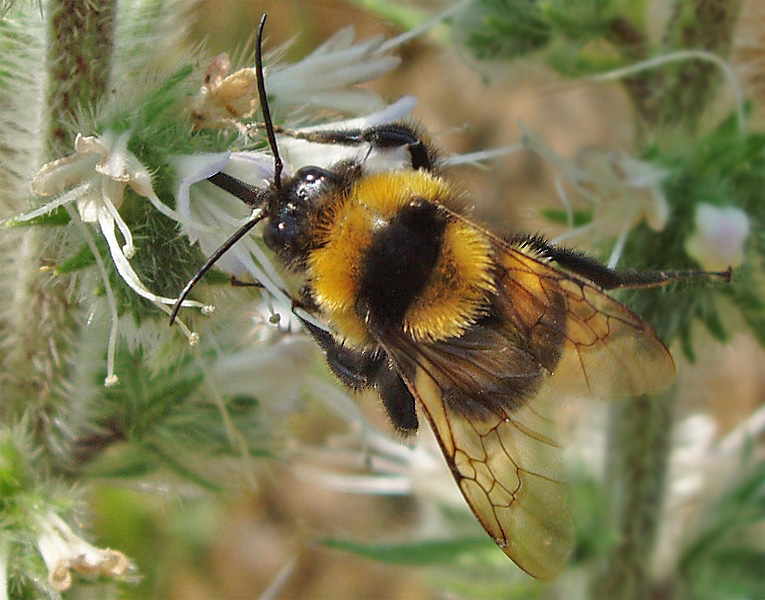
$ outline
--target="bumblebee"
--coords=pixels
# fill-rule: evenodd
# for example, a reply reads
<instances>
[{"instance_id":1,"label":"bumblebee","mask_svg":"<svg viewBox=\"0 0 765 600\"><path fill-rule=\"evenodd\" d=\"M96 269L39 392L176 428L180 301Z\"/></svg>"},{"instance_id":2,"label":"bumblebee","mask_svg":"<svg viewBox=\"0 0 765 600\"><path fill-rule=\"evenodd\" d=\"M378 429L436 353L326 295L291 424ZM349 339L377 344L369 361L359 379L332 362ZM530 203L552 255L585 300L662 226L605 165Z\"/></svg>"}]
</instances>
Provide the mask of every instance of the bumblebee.
<instances>
[{"instance_id":1,"label":"bumblebee","mask_svg":"<svg viewBox=\"0 0 765 600\"><path fill-rule=\"evenodd\" d=\"M305 328L325 353L330 369L344 385L354 390L375 389L395 429L407 435L418 431L418 406L436 434L441 450L464 497L485 530L518 566L537 579L553 579L563 570L575 543L562 464L553 424L556 400L563 396L613 397L660 393L675 379L675 366L668 349L645 322L602 290L625 286L658 285L696 272L618 273L581 254L552 246L539 237L521 236L505 240L473 222L457 207L453 187L437 172L435 151L407 124L390 124L359 130L296 132L273 127L268 109L260 52L263 24L261 20L257 48L257 80L266 130L274 157L274 178L269 188L260 190L220 172L209 179L255 208L252 220L232 236L205 264L181 293L175 312L192 287L226 250L262 220L264 241L290 271L302 275L304 285L293 303L326 325L326 330L302 318ZM283 179L275 132L321 143L364 148L407 149L412 168L372 173L366 170L364 157L342 161L328 168L306 167Z\"/></svg>"}]
</instances>

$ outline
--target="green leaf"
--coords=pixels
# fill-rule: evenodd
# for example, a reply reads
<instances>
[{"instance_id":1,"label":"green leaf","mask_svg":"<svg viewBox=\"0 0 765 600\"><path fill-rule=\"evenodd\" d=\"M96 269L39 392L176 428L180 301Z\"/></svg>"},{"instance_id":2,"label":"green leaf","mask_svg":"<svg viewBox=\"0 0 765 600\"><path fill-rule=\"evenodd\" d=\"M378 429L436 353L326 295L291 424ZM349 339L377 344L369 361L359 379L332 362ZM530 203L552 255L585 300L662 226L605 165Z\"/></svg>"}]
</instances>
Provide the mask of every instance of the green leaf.
<instances>
[{"instance_id":1,"label":"green leaf","mask_svg":"<svg viewBox=\"0 0 765 600\"><path fill-rule=\"evenodd\" d=\"M743 472L726 491L722 497L704 512L705 523L695 539L685 549L680 559L678 571L684 586L692 592L685 597L703 600L765 597L765 580L762 576L765 554L760 546L758 530L765 521L765 462L752 460L742 466Z\"/></svg>"},{"instance_id":2,"label":"green leaf","mask_svg":"<svg viewBox=\"0 0 765 600\"><path fill-rule=\"evenodd\" d=\"M493 546L487 537L470 537L466 538L394 544L367 544L333 538L325 538L320 542L329 547L342 550L389 564L419 565L448 564L453 563L457 557L461 554L487 550Z\"/></svg>"},{"instance_id":3,"label":"green leaf","mask_svg":"<svg viewBox=\"0 0 765 600\"><path fill-rule=\"evenodd\" d=\"M151 123L160 115L183 99L183 94L176 89L188 78L192 75L194 68L190 65L186 65L178 70L172 75L166 79L162 85L148 98L142 108L141 115L145 123Z\"/></svg>"},{"instance_id":4,"label":"green leaf","mask_svg":"<svg viewBox=\"0 0 765 600\"><path fill-rule=\"evenodd\" d=\"M56 268L56 273L60 275L77 271L89 267L95 263L95 259L88 245L83 245L76 253Z\"/></svg>"},{"instance_id":5,"label":"green leaf","mask_svg":"<svg viewBox=\"0 0 765 600\"><path fill-rule=\"evenodd\" d=\"M388 20L403 30L409 30L421 25L427 20L429 14L424 11L408 5L390 2L389 0L350 0L356 5L376 15L382 19Z\"/></svg>"},{"instance_id":6,"label":"green leaf","mask_svg":"<svg viewBox=\"0 0 765 600\"><path fill-rule=\"evenodd\" d=\"M710 303L713 305L710 310L706 310L704 316L704 323L711 335L718 341L722 343L728 343L730 338L720 318L720 314L714 305L713 301Z\"/></svg>"},{"instance_id":7,"label":"green leaf","mask_svg":"<svg viewBox=\"0 0 765 600\"><path fill-rule=\"evenodd\" d=\"M525 1L518 2L512 1L481 0L472 4L470 11L465 11L456 25L468 48L478 60L509 60L522 56L539 49L547 44L552 33L550 26L546 21L538 3Z\"/></svg>"},{"instance_id":8,"label":"green leaf","mask_svg":"<svg viewBox=\"0 0 765 600\"><path fill-rule=\"evenodd\" d=\"M569 220L569 212L563 209L540 209L540 215L547 220L553 223L568 226L570 225ZM574 210L572 215L573 217L573 227L579 227L584 226L592 221L592 211L584 210Z\"/></svg>"},{"instance_id":9,"label":"green leaf","mask_svg":"<svg viewBox=\"0 0 765 600\"><path fill-rule=\"evenodd\" d=\"M755 291L748 287L731 285L730 287L723 288L723 293L730 298L733 303L739 308L742 317L760 346L765 347L765 303L756 295Z\"/></svg>"},{"instance_id":10,"label":"green leaf","mask_svg":"<svg viewBox=\"0 0 765 600\"><path fill-rule=\"evenodd\" d=\"M194 469L186 465L178 456L176 452L166 450L157 444L149 443L144 445L144 448L155 457L167 468L181 478L191 482L203 488L216 493L223 491L223 488Z\"/></svg>"},{"instance_id":11,"label":"green leaf","mask_svg":"<svg viewBox=\"0 0 765 600\"><path fill-rule=\"evenodd\" d=\"M695 363L697 359L694 348L693 349L691 328L683 328L680 332L680 337L682 352L686 359L691 363Z\"/></svg>"}]
</instances>

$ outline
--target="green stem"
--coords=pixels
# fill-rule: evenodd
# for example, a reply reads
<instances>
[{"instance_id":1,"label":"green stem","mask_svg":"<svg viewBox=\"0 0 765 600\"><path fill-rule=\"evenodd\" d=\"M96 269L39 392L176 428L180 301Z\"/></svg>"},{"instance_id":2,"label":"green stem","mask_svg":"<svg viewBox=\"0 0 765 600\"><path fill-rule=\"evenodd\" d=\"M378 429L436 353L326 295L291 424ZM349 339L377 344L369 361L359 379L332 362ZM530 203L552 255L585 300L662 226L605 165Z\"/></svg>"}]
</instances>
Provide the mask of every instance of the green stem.
<instances>
[{"instance_id":1,"label":"green stem","mask_svg":"<svg viewBox=\"0 0 765 600\"><path fill-rule=\"evenodd\" d=\"M71 152L73 139L71 126L80 111L86 113L96 106L107 90L114 46L114 31L117 0L100 0L92 2L79 0L49 0L49 18L50 38L48 52L49 87L47 96L49 117L46 140L50 158L54 158L63 153Z\"/></svg>"},{"instance_id":2,"label":"green stem","mask_svg":"<svg viewBox=\"0 0 765 600\"><path fill-rule=\"evenodd\" d=\"M648 598L651 593L650 565L659 528L664 497L666 471L671 448L672 408L675 394L671 391L659 396L642 396L621 402L616 406L611 428L610 453L611 459L610 469L611 480L615 482L613 498L618 525L618 544L610 556L603 576L596 584L594 597L618 600L640 600Z\"/></svg>"},{"instance_id":3,"label":"green stem","mask_svg":"<svg viewBox=\"0 0 765 600\"><path fill-rule=\"evenodd\" d=\"M613 507L617 522L618 540L615 550L609 555L604 572L593 586L593 597L620 600L645 600L653 596L655 590L650 568L660 525L666 485L666 470L671 451L672 414L675 393L671 390L660 396L635 398L619 404L611 425L609 449ZM703 115L715 96L719 72L711 63L695 60L667 64L662 70L645 72L625 80L625 87L633 100L638 118L638 128L647 142L657 127L682 125L690 139L695 139ZM710 51L724 58L728 55L734 27L740 7L740 0L676 0L666 31L663 46L665 52L690 49ZM665 343L673 342L664 335Z\"/></svg>"}]
</instances>

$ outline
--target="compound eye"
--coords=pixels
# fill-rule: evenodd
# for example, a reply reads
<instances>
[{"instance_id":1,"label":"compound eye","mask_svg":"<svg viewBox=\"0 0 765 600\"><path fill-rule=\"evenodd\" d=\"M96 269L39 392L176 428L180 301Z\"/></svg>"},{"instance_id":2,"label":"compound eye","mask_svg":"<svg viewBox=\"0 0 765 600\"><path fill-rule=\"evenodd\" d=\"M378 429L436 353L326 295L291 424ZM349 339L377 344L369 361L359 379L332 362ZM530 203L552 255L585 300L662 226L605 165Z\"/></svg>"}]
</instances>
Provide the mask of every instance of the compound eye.
<instances>
[{"instance_id":1,"label":"compound eye","mask_svg":"<svg viewBox=\"0 0 765 600\"><path fill-rule=\"evenodd\" d=\"M306 183L316 183L331 176L331 174L328 170L315 166L306 166L299 169L295 174L295 178L303 181Z\"/></svg>"},{"instance_id":2,"label":"compound eye","mask_svg":"<svg viewBox=\"0 0 765 600\"><path fill-rule=\"evenodd\" d=\"M314 166L307 166L300 169L296 172L294 177L295 185L295 192L300 199L308 203L316 201L319 197L327 188L333 178L333 174L329 170Z\"/></svg>"}]
</instances>

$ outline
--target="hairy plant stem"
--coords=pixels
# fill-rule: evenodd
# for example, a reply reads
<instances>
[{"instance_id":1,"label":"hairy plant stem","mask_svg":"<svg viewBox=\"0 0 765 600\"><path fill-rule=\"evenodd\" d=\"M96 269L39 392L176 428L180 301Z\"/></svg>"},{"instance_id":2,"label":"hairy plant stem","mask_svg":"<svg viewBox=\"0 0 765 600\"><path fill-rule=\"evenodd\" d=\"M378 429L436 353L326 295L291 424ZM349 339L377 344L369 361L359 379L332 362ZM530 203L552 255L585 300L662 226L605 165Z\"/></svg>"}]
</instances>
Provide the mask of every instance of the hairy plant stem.
<instances>
[{"instance_id":1,"label":"hairy plant stem","mask_svg":"<svg viewBox=\"0 0 765 600\"><path fill-rule=\"evenodd\" d=\"M55 238L51 240L50 231L45 228L33 227L25 229L14 256L16 278L13 283L12 302L4 328L5 343L3 361L3 419L12 422L13 414L30 413L33 421L39 428L49 427L50 410L65 396L62 384L67 367L68 350L77 334L78 323L73 314L67 282L40 271L46 255L56 257ZM81 0L50 0L46 13L49 31L46 68L48 79L45 112L46 123L42 161L58 158L73 151L73 128L78 112L90 112L106 91L109 80L113 41L116 0L85 2Z\"/></svg>"},{"instance_id":2,"label":"hairy plant stem","mask_svg":"<svg viewBox=\"0 0 765 600\"><path fill-rule=\"evenodd\" d=\"M656 540L658 536L665 493L667 466L671 450L671 438L675 392L671 389L660 396L634 398L618 404L614 409L609 440L609 471L612 488L612 510L617 522L618 541L592 591L593 597L620 600L645 600L654 596L655 589L650 570ZM660 127L680 125L691 140L695 139L704 113L715 96L718 73L713 65L699 61L683 61L627 78L624 83L636 109L640 142L650 143ZM741 2L737 0L676 0L665 34L663 51L694 49L713 52L724 58L728 53ZM672 341L661 330L656 331L669 345ZM623 26L614 32L625 38ZM640 51L640 44L632 43L632 49ZM644 315L650 323L651 315Z\"/></svg>"},{"instance_id":3,"label":"hairy plant stem","mask_svg":"<svg viewBox=\"0 0 765 600\"><path fill-rule=\"evenodd\" d=\"M593 597L617 600L633 600L649 598L651 594L651 582L650 566L663 506L666 473L671 446L672 410L674 399L673 389L661 395L637 397L615 405L612 417L609 445L610 464L608 470L611 481L615 483L612 495L612 507L618 523L618 543L600 579L596 584Z\"/></svg>"},{"instance_id":4,"label":"hairy plant stem","mask_svg":"<svg viewBox=\"0 0 765 600\"><path fill-rule=\"evenodd\" d=\"M55 158L72 150L73 135L71 125L80 111L86 113L94 108L107 90L113 53L116 0L100 0L96 2L84 2L80 0L50 0L48 13L49 25L49 41L47 63L49 78L47 100L47 107L49 111L46 139L48 158Z\"/></svg>"}]
</instances>

